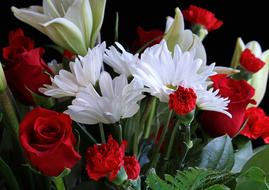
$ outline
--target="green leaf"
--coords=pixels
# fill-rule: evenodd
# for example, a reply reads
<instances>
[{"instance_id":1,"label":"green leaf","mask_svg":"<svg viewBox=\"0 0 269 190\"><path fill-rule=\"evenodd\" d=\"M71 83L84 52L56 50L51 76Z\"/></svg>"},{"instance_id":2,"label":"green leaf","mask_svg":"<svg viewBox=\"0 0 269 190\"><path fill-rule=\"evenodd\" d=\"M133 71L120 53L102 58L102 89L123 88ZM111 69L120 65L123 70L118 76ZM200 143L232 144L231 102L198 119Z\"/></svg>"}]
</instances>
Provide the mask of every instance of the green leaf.
<instances>
[{"instance_id":1,"label":"green leaf","mask_svg":"<svg viewBox=\"0 0 269 190\"><path fill-rule=\"evenodd\" d=\"M240 172L240 171L244 165L253 154L253 151L251 141L247 140L249 141L235 153L235 160L234 165L232 169L232 172L237 173L235 172Z\"/></svg>"},{"instance_id":2,"label":"green leaf","mask_svg":"<svg viewBox=\"0 0 269 190\"><path fill-rule=\"evenodd\" d=\"M189 169L182 171L178 171L178 172L175 177L170 175L165 175L165 180L163 180L157 176L154 170L150 172L146 180L146 182L150 188L150 189L155 190L198 190L205 189L211 187L220 187L226 187L224 186L220 186L222 185L227 183L234 179L235 179L235 175L232 174L228 172L220 172L199 168L189 168ZM217 183L219 186L216 186Z\"/></svg>"},{"instance_id":3,"label":"green leaf","mask_svg":"<svg viewBox=\"0 0 269 190\"><path fill-rule=\"evenodd\" d=\"M147 185L151 188L149 189L156 190L176 190L173 186L169 184L160 178L159 178L157 174L156 174L154 169L153 169L149 172L151 173L147 176L146 181Z\"/></svg>"},{"instance_id":4,"label":"green leaf","mask_svg":"<svg viewBox=\"0 0 269 190\"><path fill-rule=\"evenodd\" d=\"M268 190L269 188L269 187L266 183L266 175L264 171L259 168L255 167L252 167L240 176L237 180L237 185L235 189L236 190Z\"/></svg>"},{"instance_id":5,"label":"green leaf","mask_svg":"<svg viewBox=\"0 0 269 190\"><path fill-rule=\"evenodd\" d=\"M35 93L29 89L28 89L30 92L32 96L33 100L35 103L35 104L45 108L49 108L48 109L53 107L55 104L55 99L51 98L53 97L48 97L40 95L36 93Z\"/></svg>"},{"instance_id":6,"label":"green leaf","mask_svg":"<svg viewBox=\"0 0 269 190\"><path fill-rule=\"evenodd\" d=\"M230 137L226 135L223 136L219 137L218 137L210 141L203 149L199 160L198 167L216 170L219 171L230 171L232 168L234 164L234 156L232 143Z\"/></svg>"},{"instance_id":7,"label":"green leaf","mask_svg":"<svg viewBox=\"0 0 269 190\"><path fill-rule=\"evenodd\" d=\"M218 185L214 185L210 187L205 189L206 190L230 190L230 188L226 187L227 186L216 184Z\"/></svg>"},{"instance_id":8,"label":"green leaf","mask_svg":"<svg viewBox=\"0 0 269 190\"><path fill-rule=\"evenodd\" d=\"M245 164L242 169L241 172L245 172L252 167L258 167L262 169L266 174L267 177L269 177L269 166L268 162L269 154L269 145L265 145L256 152L255 153Z\"/></svg>"}]
</instances>

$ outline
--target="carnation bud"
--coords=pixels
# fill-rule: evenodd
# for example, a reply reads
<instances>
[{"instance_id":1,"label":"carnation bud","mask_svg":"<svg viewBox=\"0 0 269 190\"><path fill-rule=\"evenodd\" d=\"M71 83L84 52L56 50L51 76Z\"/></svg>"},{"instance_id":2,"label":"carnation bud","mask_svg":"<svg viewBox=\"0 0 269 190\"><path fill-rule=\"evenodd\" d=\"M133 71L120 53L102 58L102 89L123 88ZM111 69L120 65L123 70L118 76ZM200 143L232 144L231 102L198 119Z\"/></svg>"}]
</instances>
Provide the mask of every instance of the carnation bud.
<instances>
[{"instance_id":1,"label":"carnation bud","mask_svg":"<svg viewBox=\"0 0 269 190\"><path fill-rule=\"evenodd\" d=\"M128 177L125 170L123 166L122 166L118 173L116 177L112 182L113 183L116 185L118 185L118 186L123 184L128 178Z\"/></svg>"},{"instance_id":2,"label":"carnation bud","mask_svg":"<svg viewBox=\"0 0 269 190\"><path fill-rule=\"evenodd\" d=\"M6 89L7 85L6 80L2 66L1 62L0 64L0 93L1 93Z\"/></svg>"}]
</instances>

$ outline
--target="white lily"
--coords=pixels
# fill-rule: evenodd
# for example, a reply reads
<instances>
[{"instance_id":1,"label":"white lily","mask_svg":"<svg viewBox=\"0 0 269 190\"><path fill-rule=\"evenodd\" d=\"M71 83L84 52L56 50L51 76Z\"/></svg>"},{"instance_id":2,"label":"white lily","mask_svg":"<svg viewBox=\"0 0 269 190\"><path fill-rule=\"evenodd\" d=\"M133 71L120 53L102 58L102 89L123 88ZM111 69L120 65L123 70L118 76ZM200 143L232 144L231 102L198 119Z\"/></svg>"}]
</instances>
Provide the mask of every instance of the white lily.
<instances>
[{"instance_id":1,"label":"white lily","mask_svg":"<svg viewBox=\"0 0 269 190\"><path fill-rule=\"evenodd\" d=\"M172 53L176 45L179 45L182 51L194 51L195 53L195 58L197 58L202 59L204 66L206 63L206 58L207 60L205 49L201 41L197 35L193 34L191 30L185 30L184 27L184 21L183 16L179 8L175 8L175 18L168 17L167 20L164 39L167 41L167 46Z\"/></svg>"},{"instance_id":2,"label":"white lily","mask_svg":"<svg viewBox=\"0 0 269 190\"><path fill-rule=\"evenodd\" d=\"M134 79L129 85L126 75L121 75L117 77L112 80L111 76L106 72L102 72L100 77L99 84L102 95L100 96L97 92L92 85L88 85L88 87L80 91L77 95L75 100L73 100L72 105L68 106L68 110L64 112L70 115L73 120L81 123L88 124L92 124L103 123L107 124L114 123L118 122L121 118L131 118L139 109L139 105L136 103L145 97L142 93L144 89L142 83Z\"/></svg>"},{"instance_id":3,"label":"white lily","mask_svg":"<svg viewBox=\"0 0 269 190\"><path fill-rule=\"evenodd\" d=\"M240 64L239 62L241 54L246 48L250 49L253 54L258 58L265 62L265 63L264 67L257 72L252 75L251 79L248 80L248 83L252 85L255 89L255 94L253 98L257 103L256 105L251 105L254 106L258 106L262 100L265 94L266 90L269 72L269 50L262 52L262 49L260 45L257 41L252 41L245 44L241 38L238 38L236 44L231 64L231 67L235 68Z\"/></svg>"},{"instance_id":4,"label":"white lily","mask_svg":"<svg viewBox=\"0 0 269 190\"><path fill-rule=\"evenodd\" d=\"M95 85L99 79L100 75L103 65L103 57L106 46L105 42L92 49L89 49L87 55L84 57L80 57L73 62L70 62L70 66L71 72L61 69L58 75L51 79L53 85L44 85L44 88L40 88L41 92L48 96L51 96L57 98L72 96L76 96L76 95L81 89L85 88L89 85Z\"/></svg>"},{"instance_id":5,"label":"white lily","mask_svg":"<svg viewBox=\"0 0 269 190\"><path fill-rule=\"evenodd\" d=\"M43 0L43 6L31 6L28 8L23 8L19 9L15 7L11 8L15 16L20 20L32 26L40 31L49 37L53 41L58 45L75 53L84 56L87 52L88 48L92 48L95 44L98 35L103 21L106 0Z\"/></svg>"}]
</instances>

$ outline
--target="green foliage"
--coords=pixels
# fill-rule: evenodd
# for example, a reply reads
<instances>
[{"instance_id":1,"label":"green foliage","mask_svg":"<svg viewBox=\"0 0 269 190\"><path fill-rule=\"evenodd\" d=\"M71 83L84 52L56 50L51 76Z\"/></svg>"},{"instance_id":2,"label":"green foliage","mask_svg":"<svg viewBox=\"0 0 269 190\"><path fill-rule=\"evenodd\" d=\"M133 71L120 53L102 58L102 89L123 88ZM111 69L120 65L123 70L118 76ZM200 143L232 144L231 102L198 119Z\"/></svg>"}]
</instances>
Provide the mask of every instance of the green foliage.
<instances>
[{"instance_id":1,"label":"green foliage","mask_svg":"<svg viewBox=\"0 0 269 190\"><path fill-rule=\"evenodd\" d=\"M238 177L237 182L237 184L235 190L267 190L269 189L269 185L266 182L266 175L264 171L259 168L256 167L252 167L244 173Z\"/></svg>"},{"instance_id":2,"label":"green foliage","mask_svg":"<svg viewBox=\"0 0 269 190\"><path fill-rule=\"evenodd\" d=\"M215 138L208 143L202 150L199 161L198 160L197 166L201 168L214 169L212 170L223 171L230 171L232 168L234 164L234 152L232 144L231 139L229 136L225 135L220 137Z\"/></svg>"},{"instance_id":3,"label":"green foliage","mask_svg":"<svg viewBox=\"0 0 269 190\"><path fill-rule=\"evenodd\" d=\"M208 189L213 190L224 189L222 190L228 189L223 185L234 179L237 176L227 172L218 172L216 171L199 168L189 168L189 169L182 171L178 171L176 175L174 176L169 175L165 175L165 179L163 180L155 174L154 170L149 174L146 180L146 184L147 183L149 188L153 190L200 190L208 188ZM218 184L218 186L215 185Z\"/></svg>"},{"instance_id":4,"label":"green foliage","mask_svg":"<svg viewBox=\"0 0 269 190\"><path fill-rule=\"evenodd\" d=\"M248 160L241 171L241 172L245 172L252 167L258 167L262 169L265 173L268 178L269 176L269 166L268 162L269 154L269 145L265 145L257 150L253 156Z\"/></svg>"},{"instance_id":5,"label":"green foliage","mask_svg":"<svg viewBox=\"0 0 269 190\"><path fill-rule=\"evenodd\" d=\"M235 172L240 172L240 171L244 165L253 154L253 151L251 141L248 140L244 145L237 150L237 152L235 152L235 161L234 165L232 169L232 172L237 173Z\"/></svg>"}]
</instances>

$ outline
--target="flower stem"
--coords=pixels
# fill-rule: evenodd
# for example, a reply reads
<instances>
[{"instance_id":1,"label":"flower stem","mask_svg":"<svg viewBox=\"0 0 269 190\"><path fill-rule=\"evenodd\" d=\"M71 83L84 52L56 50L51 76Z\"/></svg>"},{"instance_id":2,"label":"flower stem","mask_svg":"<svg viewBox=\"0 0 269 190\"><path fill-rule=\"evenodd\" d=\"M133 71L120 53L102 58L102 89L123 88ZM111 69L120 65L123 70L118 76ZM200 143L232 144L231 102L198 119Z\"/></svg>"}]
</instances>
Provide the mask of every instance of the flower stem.
<instances>
[{"instance_id":1,"label":"flower stem","mask_svg":"<svg viewBox=\"0 0 269 190\"><path fill-rule=\"evenodd\" d=\"M191 140L190 124L184 126L185 130L185 139L184 141L185 149L182 159L181 157L180 165L179 165L182 169L184 165L183 166L186 157L188 153L189 149L191 149L193 145L192 141Z\"/></svg>"},{"instance_id":2,"label":"flower stem","mask_svg":"<svg viewBox=\"0 0 269 190\"><path fill-rule=\"evenodd\" d=\"M57 190L66 190L64 182L62 177L54 177L53 180L55 184Z\"/></svg>"},{"instance_id":3,"label":"flower stem","mask_svg":"<svg viewBox=\"0 0 269 190\"><path fill-rule=\"evenodd\" d=\"M18 164L22 165L27 163L27 161L25 157L18 138L19 127L19 123L13 104L11 97L12 96L8 88L5 89L5 90L0 93L0 104L1 110L3 114L3 121L5 126L8 131L9 129L12 136L12 139L14 148L14 152L15 152L19 155L20 163ZM33 176L31 172L27 167L24 171L24 175L26 175L26 179L28 180L29 188L31 190L35 189L34 186Z\"/></svg>"},{"instance_id":4,"label":"flower stem","mask_svg":"<svg viewBox=\"0 0 269 190\"><path fill-rule=\"evenodd\" d=\"M119 144L121 144L123 139L122 134L122 127L120 123L117 123L119 124L115 127L117 127L118 135L118 140Z\"/></svg>"},{"instance_id":5,"label":"flower stem","mask_svg":"<svg viewBox=\"0 0 269 190\"><path fill-rule=\"evenodd\" d=\"M16 113L13 106L11 98L10 98L8 89L7 89L1 93L0 96L0 105L2 109L4 121L7 126L12 130L12 134L14 138L18 139L18 135L19 123L17 118Z\"/></svg>"},{"instance_id":6,"label":"flower stem","mask_svg":"<svg viewBox=\"0 0 269 190\"><path fill-rule=\"evenodd\" d=\"M148 170L154 166L156 164L157 164L159 157L159 152L162 145L164 141L167 130L168 130L170 121L172 117L173 112L172 110L169 112L169 116L168 116L166 125L164 129L158 142L157 146L154 151L153 154L151 162L149 165L148 169L147 167Z\"/></svg>"},{"instance_id":7,"label":"flower stem","mask_svg":"<svg viewBox=\"0 0 269 190\"><path fill-rule=\"evenodd\" d=\"M152 123L155 112L156 112L157 98L153 97L152 98L149 105L150 109L149 117L147 119L146 125L144 129L144 139L147 139L149 137Z\"/></svg>"},{"instance_id":8,"label":"flower stem","mask_svg":"<svg viewBox=\"0 0 269 190\"><path fill-rule=\"evenodd\" d=\"M10 190L20 190L19 184L18 184L16 179L12 171L9 167L0 156L0 174L1 176L5 181L7 185Z\"/></svg>"},{"instance_id":9,"label":"flower stem","mask_svg":"<svg viewBox=\"0 0 269 190\"><path fill-rule=\"evenodd\" d=\"M105 134L104 130L103 125L102 123L99 123L99 127L101 139L102 143L105 144L106 142Z\"/></svg>"},{"instance_id":10,"label":"flower stem","mask_svg":"<svg viewBox=\"0 0 269 190\"><path fill-rule=\"evenodd\" d=\"M164 159L166 161L168 161L170 158L171 153L174 142L175 136L176 136L176 132L178 128L178 126L180 123L178 120L177 123L174 125L172 133L170 139L167 150L166 155Z\"/></svg>"}]
</instances>

